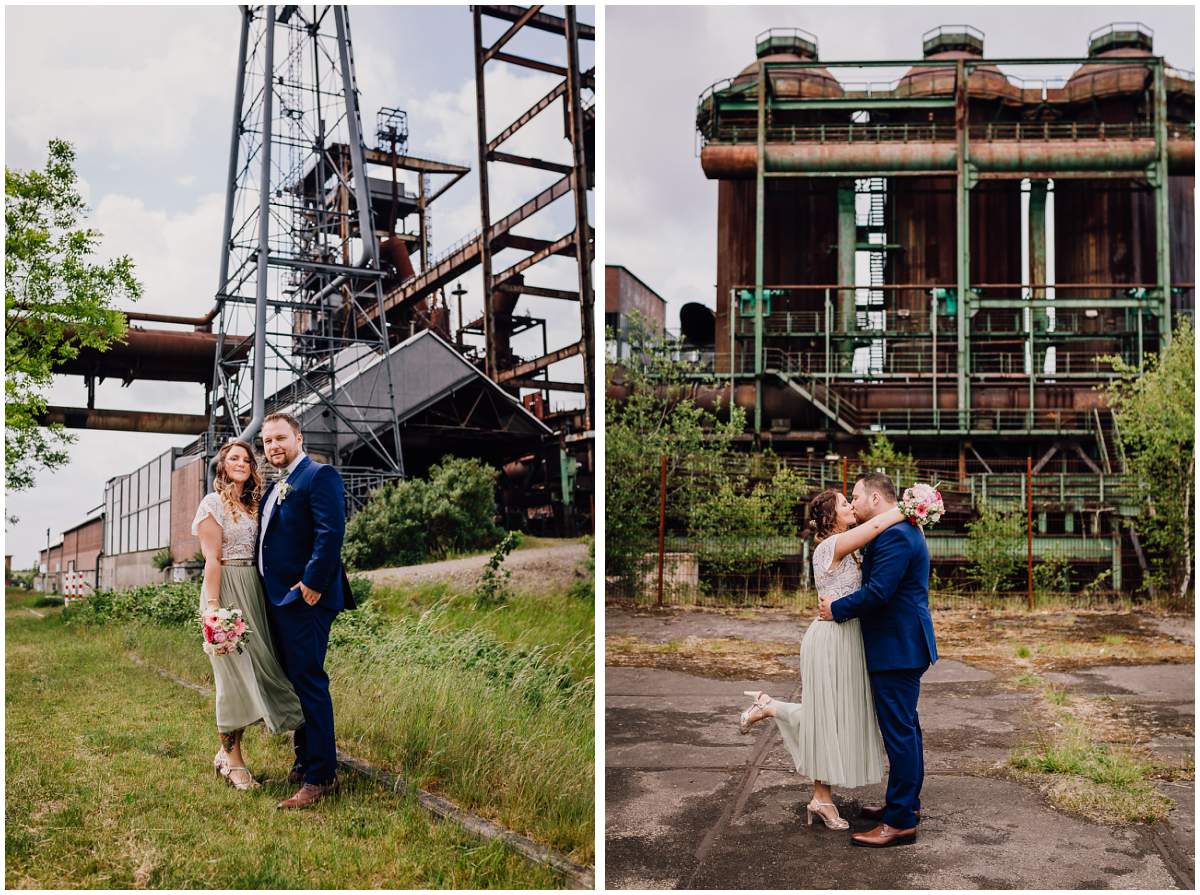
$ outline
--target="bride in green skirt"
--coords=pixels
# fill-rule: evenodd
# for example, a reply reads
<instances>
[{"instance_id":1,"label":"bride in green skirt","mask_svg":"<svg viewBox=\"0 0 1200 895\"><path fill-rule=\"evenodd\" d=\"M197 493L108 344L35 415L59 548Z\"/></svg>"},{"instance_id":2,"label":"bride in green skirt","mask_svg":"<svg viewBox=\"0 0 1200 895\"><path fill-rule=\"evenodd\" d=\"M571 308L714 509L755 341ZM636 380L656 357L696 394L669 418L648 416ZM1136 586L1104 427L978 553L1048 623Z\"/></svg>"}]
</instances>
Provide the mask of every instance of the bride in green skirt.
<instances>
[{"instance_id":1,"label":"bride in green skirt","mask_svg":"<svg viewBox=\"0 0 1200 895\"><path fill-rule=\"evenodd\" d=\"M261 720L272 734L296 730L304 723L301 705L278 660L272 640L261 581L255 563L258 528L258 506L263 484L250 443L231 439L218 453L214 489L201 500L191 529L200 539L205 561L200 612L221 608L239 609L250 632L242 653L210 654L216 693L216 723L221 745L214 759L214 770L237 789L246 790L257 785L247 767L242 752L242 736L247 727Z\"/></svg>"}]
</instances>

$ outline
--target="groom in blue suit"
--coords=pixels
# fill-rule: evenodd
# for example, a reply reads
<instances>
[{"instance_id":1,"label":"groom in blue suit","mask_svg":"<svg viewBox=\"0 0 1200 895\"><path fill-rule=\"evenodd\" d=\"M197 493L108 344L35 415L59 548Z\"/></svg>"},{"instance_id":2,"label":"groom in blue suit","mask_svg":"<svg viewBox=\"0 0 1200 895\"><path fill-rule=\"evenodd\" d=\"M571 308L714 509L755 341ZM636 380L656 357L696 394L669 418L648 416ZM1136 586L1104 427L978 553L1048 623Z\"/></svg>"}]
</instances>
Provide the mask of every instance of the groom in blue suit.
<instances>
[{"instance_id":1,"label":"groom in blue suit","mask_svg":"<svg viewBox=\"0 0 1200 895\"><path fill-rule=\"evenodd\" d=\"M859 590L833 601L821 599L820 618L840 622L859 617L875 708L890 765L885 807L863 807L862 816L883 822L869 832L854 834L852 843L863 847L885 847L915 842L920 816L920 794L924 770L922 735L917 712L921 676L937 658L928 594L930 562L927 544L920 528L904 520L884 530L865 548L862 566L862 584ZM896 488L888 476L879 472L860 475L855 484L851 505L860 523L896 506Z\"/></svg>"},{"instance_id":2,"label":"groom in blue suit","mask_svg":"<svg viewBox=\"0 0 1200 895\"><path fill-rule=\"evenodd\" d=\"M331 624L339 611L356 607L341 560L341 550L345 526L344 486L336 468L309 459L303 452L299 422L287 413L272 413L266 417L261 430L265 454L276 475L260 502L258 565L264 583L270 626L280 661L299 698L305 724L295 733L296 762L287 780L301 789L277 806L286 809L310 807L337 790L333 708L324 664Z\"/></svg>"}]
</instances>

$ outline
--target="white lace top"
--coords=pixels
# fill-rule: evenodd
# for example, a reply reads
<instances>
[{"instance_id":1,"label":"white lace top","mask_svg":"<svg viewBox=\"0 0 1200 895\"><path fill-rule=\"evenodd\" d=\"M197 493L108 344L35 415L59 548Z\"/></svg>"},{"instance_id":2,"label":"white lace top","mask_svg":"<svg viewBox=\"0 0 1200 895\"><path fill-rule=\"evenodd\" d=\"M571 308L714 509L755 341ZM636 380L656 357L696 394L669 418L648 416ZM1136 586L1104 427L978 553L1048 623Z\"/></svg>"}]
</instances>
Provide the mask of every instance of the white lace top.
<instances>
[{"instance_id":1,"label":"white lace top","mask_svg":"<svg viewBox=\"0 0 1200 895\"><path fill-rule=\"evenodd\" d=\"M862 577L857 550L842 559L840 563L832 566L837 535L835 533L819 543L813 551L812 560L815 584L818 595L823 596L828 595L835 599L848 595L861 587Z\"/></svg>"},{"instance_id":2,"label":"white lace top","mask_svg":"<svg viewBox=\"0 0 1200 895\"><path fill-rule=\"evenodd\" d=\"M257 536L257 519L247 512L241 512L236 520L230 519L230 515L219 495L211 491L201 501L191 527L192 535L198 535L198 527L206 516L211 516L223 528L222 551L221 559L226 560L250 560L254 559Z\"/></svg>"}]
</instances>

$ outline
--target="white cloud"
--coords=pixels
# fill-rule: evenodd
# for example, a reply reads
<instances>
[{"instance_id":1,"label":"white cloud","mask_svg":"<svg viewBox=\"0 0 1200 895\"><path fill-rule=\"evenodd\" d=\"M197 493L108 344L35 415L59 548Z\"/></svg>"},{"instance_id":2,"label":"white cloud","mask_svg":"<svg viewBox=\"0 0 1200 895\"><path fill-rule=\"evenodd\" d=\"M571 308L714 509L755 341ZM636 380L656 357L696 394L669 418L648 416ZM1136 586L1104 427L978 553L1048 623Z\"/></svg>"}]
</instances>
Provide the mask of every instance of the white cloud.
<instances>
[{"instance_id":1,"label":"white cloud","mask_svg":"<svg viewBox=\"0 0 1200 895\"><path fill-rule=\"evenodd\" d=\"M135 16L104 7L18 7L6 9L6 132L31 151L40 152L51 136L69 137L81 153L98 152L162 157L185 152L207 125L210 111L229 108L236 58L238 18L232 8L140 8Z\"/></svg>"},{"instance_id":2,"label":"white cloud","mask_svg":"<svg viewBox=\"0 0 1200 895\"><path fill-rule=\"evenodd\" d=\"M114 193L103 196L96 205L90 224L104 234L100 253L108 257L127 254L133 259L137 276L144 286L143 298L131 309L189 316L200 316L212 307L218 274L218 257L224 205L224 197L214 192L201 197L193 209L175 214L151 207L140 197Z\"/></svg>"}]
</instances>

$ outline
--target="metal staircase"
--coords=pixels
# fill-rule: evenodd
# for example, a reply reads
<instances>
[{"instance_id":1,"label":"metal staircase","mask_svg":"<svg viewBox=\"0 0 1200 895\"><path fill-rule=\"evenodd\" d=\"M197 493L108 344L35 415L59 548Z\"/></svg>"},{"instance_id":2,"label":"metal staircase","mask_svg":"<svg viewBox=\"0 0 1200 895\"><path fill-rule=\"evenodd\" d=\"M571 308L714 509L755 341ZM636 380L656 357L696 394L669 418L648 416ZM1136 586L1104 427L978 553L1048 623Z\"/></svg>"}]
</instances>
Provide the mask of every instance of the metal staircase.
<instances>
[{"instance_id":1,"label":"metal staircase","mask_svg":"<svg viewBox=\"0 0 1200 895\"><path fill-rule=\"evenodd\" d=\"M879 288L885 284L886 268L886 182L884 178L870 178L858 181L857 186L869 195L869 205L865 227L867 234L869 269L869 278L866 305L858 313L858 328L867 332L885 329L885 292ZM882 372L885 360L885 339L872 339L869 345L868 371L872 373Z\"/></svg>"},{"instance_id":2,"label":"metal staircase","mask_svg":"<svg viewBox=\"0 0 1200 895\"><path fill-rule=\"evenodd\" d=\"M774 374L785 384L808 401L817 409L847 433L854 435L859 434L861 427L860 415L857 407L846 400L823 380L779 369L770 369L766 372Z\"/></svg>"}]
</instances>

